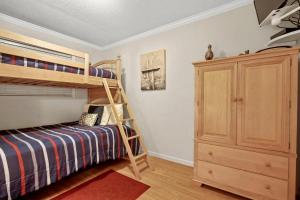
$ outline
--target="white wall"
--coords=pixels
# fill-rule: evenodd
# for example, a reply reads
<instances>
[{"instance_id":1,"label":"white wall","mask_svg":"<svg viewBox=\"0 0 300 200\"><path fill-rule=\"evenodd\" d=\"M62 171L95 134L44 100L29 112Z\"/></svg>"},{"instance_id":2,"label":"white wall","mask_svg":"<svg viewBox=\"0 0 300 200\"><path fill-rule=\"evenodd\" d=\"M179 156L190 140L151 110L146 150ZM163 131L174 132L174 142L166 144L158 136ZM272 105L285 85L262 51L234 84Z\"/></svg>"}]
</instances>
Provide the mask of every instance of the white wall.
<instances>
[{"instance_id":1,"label":"white wall","mask_svg":"<svg viewBox=\"0 0 300 200\"><path fill-rule=\"evenodd\" d=\"M186 164L192 164L193 158L194 112L194 71L191 63L203 59L208 44L211 43L216 56L221 57L235 55L249 48L251 52L263 48L274 31L269 28L260 28L257 21L254 6L250 5L214 17L182 26L178 28L142 39L130 42L103 52L96 48L68 38L23 23L0 16L0 26L16 32L75 49L90 53L94 62L98 58L112 58L121 55L124 69L127 93L137 117L138 122L141 127L147 146L152 153L162 157ZM0 97L0 112L6 115L0 114L0 130L6 128L15 128L54 123L76 120L81 112L82 106L86 101L86 90L77 90L78 95L74 98L62 97ZM139 56L143 53L163 48L167 51L167 89L163 91L144 92L140 91Z\"/></svg>"},{"instance_id":2,"label":"white wall","mask_svg":"<svg viewBox=\"0 0 300 200\"><path fill-rule=\"evenodd\" d=\"M75 96L71 97L67 97L59 96L61 97L39 96L0 96L0 130L7 129L21 128L67 122L78 120L79 117L87 100L87 94L86 90L79 90L75 90ZM94 47L93 46L69 37L49 31L28 23L0 14L0 28L4 28L15 32L60 45L81 51L89 53L92 55L92 59L94 62L98 55L100 56L99 50ZM22 89L27 89L22 86L18 86Z\"/></svg>"},{"instance_id":3,"label":"white wall","mask_svg":"<svg viewBox=\"0 0 300 200\"><path fill-rule=\"evenodd\" d=\"M69 122L78 120L83 110L83 107L86 102L87 96L85 90L76 90L76 94L75 97L68 97L34 96L0 96L0 130L31 127L35 126L48 125L65 122Z\"/></svg>"},{"instance_id":4,"label":"white wall","mask_svg":"<svg viewBox=\"0 0 300 200\"><path fill-rule=\"evenodd\" d=\"M253 4L229 12L187 25L165 32L119 46L104 52L104 56L109 57L121 55L126 74L126 83L127 93L131 104L137 116L137 119L143 133L147 146L152 153L159 156L187 164L192 164L193 158L194 116L194 70L192 64L193 61L203 60L205 52L209 43L213 44L213 50L217 57L236 55L248 48L252 52L265 47L265 45L274 31L269 28L259 28ZM166 52L167 71L166 90L162 91L149 91L143 92L140 88L140 79L139 56L143 53L164 48Z\"/></svg>"}]
</instances>

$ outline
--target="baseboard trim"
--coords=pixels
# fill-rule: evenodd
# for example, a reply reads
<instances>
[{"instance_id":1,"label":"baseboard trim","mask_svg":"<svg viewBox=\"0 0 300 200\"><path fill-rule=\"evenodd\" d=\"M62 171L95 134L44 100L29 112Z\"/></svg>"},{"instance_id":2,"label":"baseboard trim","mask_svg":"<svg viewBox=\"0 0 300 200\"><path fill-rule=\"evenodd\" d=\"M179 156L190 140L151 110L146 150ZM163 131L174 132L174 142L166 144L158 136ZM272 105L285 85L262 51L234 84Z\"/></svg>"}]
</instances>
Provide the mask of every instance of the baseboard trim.
<instances>
[{"instance_id":1,"label":"baseboard trim","mask_svg":"<svg viewBox=\"0 0 300 200\"><path fill-rule=\"evenodd\" d=\"M193 161L190 161L179 158L172 156L167 155L158 153L157 152L149 151L148 150L149 155L155 157L170 161L181 164L183 165L192 167L194 163Z\"/></svg>"}]
</instances>

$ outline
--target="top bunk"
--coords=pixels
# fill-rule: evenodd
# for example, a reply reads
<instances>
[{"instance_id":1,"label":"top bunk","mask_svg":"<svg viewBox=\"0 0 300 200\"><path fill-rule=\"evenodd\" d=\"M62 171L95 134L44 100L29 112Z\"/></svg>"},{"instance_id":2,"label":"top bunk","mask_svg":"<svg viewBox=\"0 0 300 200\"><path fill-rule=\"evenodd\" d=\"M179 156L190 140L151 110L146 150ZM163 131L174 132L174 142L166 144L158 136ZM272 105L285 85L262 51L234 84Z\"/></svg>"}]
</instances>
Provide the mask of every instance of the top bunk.
<instances>
[{"instance_id":1,"label":"top bunk","mask_svg":"<svg viewBox=\"0 0 300 200\"><path fill-rule=\"evenodd\" d=\"M6 30L0 29L0 83L13 84L21 84L47 86L69 87L76 88L94 88L103 86L103 78L106 78L109 86L117 86L117 81L121 79L121 59L100 61L92 65L90 63L89 54L71 49L46 42L33 38L11 32Z\"/></svg>"}]
</instances>

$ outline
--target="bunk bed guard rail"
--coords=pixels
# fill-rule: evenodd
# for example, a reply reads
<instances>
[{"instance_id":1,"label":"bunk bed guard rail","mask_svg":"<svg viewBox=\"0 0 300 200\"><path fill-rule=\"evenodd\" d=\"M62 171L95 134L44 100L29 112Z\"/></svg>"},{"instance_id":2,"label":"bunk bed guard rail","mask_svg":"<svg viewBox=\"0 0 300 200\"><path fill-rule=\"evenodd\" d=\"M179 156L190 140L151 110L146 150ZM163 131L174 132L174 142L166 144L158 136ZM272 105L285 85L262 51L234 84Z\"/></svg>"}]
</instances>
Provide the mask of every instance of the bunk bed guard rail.
<instances>
[{"instance_id":1,"label":"bunk bed guard rail","mask_svg":"<svg viewBox=\"0 0 300 200\"><path fill-rule=\"evenodd\" d=\"M11 79L17 79L22 81L17 81L14 83L27 84L32 80L36 82L43 81L52 81L51 85L58 86L71 86L88 87L92 86L96 87L99 86L99 77L89 77L92 67L100 68L102 70L106 69L110 72L114 73L114 78L121 80L121 59L101 61L90 66L90 59L89 54L75 50L53 44L33 38L2 29L0 29L0 60L2 55L8 55L25 58L28 60L35 60L37 65L39 65L39 61L46 63L50 63L59 66L65 66L69 69L78 71L79 77L73 74L50 72L45 72L45 70L36 70L27 68L21 69L15 66L12 67L7 65L6 63L0 62L0 81L1 83L5 82L12 83ZM64 84L58 84L61 82L66 83ZM109 76L102 78L111 78ZM42 69L37 66L36 68Z\"/></svg>"},{"instance_id":2,"label":"bunk bed guard rail","mask_svg":"<svg viewBox=\"0 0 300 200\"><path fill-rule=\"evenodd\" d=\"M53 44L33 38L18 34L2 29L0 29L0 52L12 55L28 58L40 60L47 62L59 64L84 69L84 75L88 77L89 61L89 54L85 53L64 47Z\"/></svg>"}]
</instances>

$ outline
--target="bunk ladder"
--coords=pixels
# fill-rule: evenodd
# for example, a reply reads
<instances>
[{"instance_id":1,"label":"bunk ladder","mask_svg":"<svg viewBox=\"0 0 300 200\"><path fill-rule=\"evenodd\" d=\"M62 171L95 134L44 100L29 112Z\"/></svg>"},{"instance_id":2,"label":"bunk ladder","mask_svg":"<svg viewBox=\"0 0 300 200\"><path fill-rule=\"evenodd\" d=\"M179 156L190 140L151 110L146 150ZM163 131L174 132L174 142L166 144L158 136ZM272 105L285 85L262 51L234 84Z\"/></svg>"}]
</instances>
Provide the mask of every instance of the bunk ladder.
<instances>
[{"instance_id":1,"label":"bunk ladder","mask_svg":"<svg viewBox=\"0 0 300 200\"><path fill-rule=\"evenodd\" d=\"M148 153L147 149L145 145L139 128L137 125L133 112L128 103L128 100L123 88L120 80L117 80L117 86L115 87L110 87L106 79L103 79L103 83L105 88L106 93L108 97L113 115L116 121L126 149L127 151L128 157L131 163L133 170L134 173L137 179L141 179L140 172L138 168L138 164L140 164L145 161L147 165L151 170L152 168L149 162ZM121 120L118 115L117 112L115 105L115 99L116 101L121 100L121 104L123 104L123 109L127 108L126 109L128 113L129 117L130 118L123 119ZM137 137L142 151L143 152L138 155L133 155L132 150L129 144L129 141L136 139ZM136 131L136 135L129 137L127 137L122 124L126 122L130 122L131 125L132 123L132 128ZM114 99L111 92L111 89L117 89L116 94Z\"/></svg>"}]
</instances>

